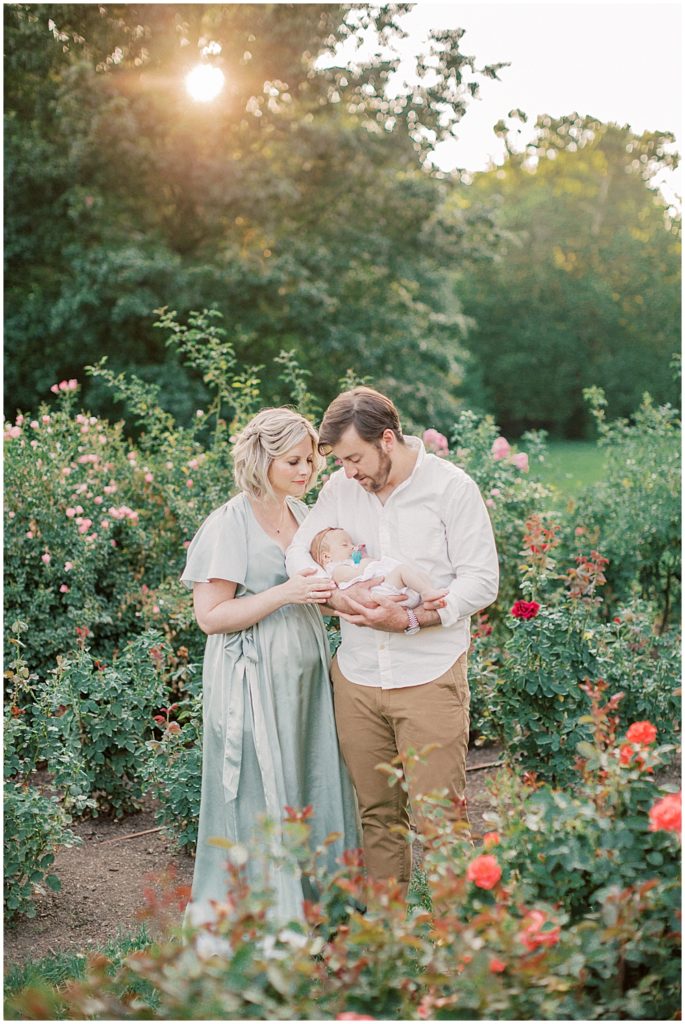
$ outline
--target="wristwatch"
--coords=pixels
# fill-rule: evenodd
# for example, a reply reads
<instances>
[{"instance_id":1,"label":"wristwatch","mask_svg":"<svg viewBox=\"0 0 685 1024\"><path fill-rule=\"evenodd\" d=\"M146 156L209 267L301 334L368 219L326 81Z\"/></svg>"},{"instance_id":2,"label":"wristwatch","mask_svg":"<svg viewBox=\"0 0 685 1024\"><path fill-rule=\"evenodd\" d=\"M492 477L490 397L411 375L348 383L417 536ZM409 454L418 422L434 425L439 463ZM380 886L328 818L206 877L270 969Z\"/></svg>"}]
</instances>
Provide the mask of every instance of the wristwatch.
<instances>
[{"instance_id":1,"label":"wristwatch","mask_svg":"<svg viewBox=\"0 0 685 1024\"><path fill-rule=\"evenodd\" d=\"M409 623L408 627L404 629L404 634L408 636L414 635L420 631L421 627L417 617L413 608L405 607L405 610L407 614Z\"/></svg>"}]
</instances>

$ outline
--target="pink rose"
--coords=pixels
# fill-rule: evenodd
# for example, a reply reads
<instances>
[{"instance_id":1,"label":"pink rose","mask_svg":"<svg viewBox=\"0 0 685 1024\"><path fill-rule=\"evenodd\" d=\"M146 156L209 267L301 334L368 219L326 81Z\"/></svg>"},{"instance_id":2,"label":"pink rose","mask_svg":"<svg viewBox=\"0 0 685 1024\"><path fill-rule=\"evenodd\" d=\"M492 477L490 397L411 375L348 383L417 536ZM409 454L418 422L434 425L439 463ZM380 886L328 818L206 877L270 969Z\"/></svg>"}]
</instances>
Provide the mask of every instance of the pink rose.
<instances>
[{"instance_id":1,"label":"pink rose","mask_svg":"<svg viewBox=\"0 0 685 1024\"><path fill-rule=\"evenodd\" d=\"M59 589L61 593L68 593L70 588L65 584L62 584Z\"/></svg>"},{"instance_id":2,"label":"pink rose","mask_svg":"<svg viewBox=\"0 0 685 1024\"><path fill-rule=\"evenodd\" d=\"M492 445L491 451L494 459L497 460L503 459L508 457L511 451L511 447L507 440L502 436L496 438Z\"/></svg>"},{"instance_id":3,"label":"pink rose","mask_svg":"<svg viewBox=\"0 0 685 1024\"><path fill-rule=\"evenodd\" d=\"M64 564L64 570L67 571L71 571L73 568L73 563L67 560Z\"/></svg>"},{"instance_id":4,"label":"pink rose","mask_svg":"<svg viewBox=\"0 0 685 1024\"><path fill-rule=\"evenodd\" d=\"M512 456L511 461L518 469L524 472L528 472L529 468L528 454L520 452Z\"/></svg>"},{"instance_id":5,"label":"pink rose","mask_svg":"<svg viewBox=\"0 0 685 1024\"><path fill-rule=\"evenodd\" d=\"M42 562L46 565L46 566L50 564L51 560L51 557L49 553L44 553L41 557Z\"/></svg>"},{"instance_id":6,"label":"pink rose","mask_svg":"<svg viewBox=\"0 0 685 1024\"><path fill-rule=\"evenodd\" d=\"M426 448L430 451L441 455L448 453L448 442L445 436L433 428L428 428L423 435L423 441Z\"/></svg>"}]
</instances>

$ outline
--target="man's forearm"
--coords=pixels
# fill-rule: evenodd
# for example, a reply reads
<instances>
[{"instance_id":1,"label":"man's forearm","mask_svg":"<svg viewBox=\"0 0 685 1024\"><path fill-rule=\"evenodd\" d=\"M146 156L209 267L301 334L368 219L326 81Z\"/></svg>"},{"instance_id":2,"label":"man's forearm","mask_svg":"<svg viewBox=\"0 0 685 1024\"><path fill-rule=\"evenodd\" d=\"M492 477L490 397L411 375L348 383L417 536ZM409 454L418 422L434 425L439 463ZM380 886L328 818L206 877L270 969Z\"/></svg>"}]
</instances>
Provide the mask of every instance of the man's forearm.
<instances>
[{"instance_id":1,"label":"man's forearm","mask_svg":"<svg viewBox=\"0 0 685 1024\"><path fill-rule=\"evenodd\" d=\"M418 606L414 611L419 624L423 629L432 626L442 625L441 620L438 610L431 610Z\"/></svg>"}]
</instances>

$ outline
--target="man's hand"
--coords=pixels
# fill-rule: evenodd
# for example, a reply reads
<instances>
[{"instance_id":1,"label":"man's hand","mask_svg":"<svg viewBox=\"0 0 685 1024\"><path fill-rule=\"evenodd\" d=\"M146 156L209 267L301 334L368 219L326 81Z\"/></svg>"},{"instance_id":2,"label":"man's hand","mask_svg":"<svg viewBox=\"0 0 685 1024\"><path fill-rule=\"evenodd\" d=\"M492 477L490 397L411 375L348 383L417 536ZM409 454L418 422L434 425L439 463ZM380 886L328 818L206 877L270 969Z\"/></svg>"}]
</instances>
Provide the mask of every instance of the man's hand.
<instances>
[{"instance_id":1,"label":"man's hand","mask_svg":"<svg viewBox=\"0 0 685 1024\"><path fill-rule=\"evenodd\" d=\"M355 584L342 590L335 589L327 603L332 608L339 613L343 612L350 613L354 611L352 605L367 607L378 607L379 602L376 596L370 593L372 588L379 585L383 580L383 575L369 580Z\"/></svg>"},{"instance_id":2,"label":"man's hand","mask_svg":"<svg viewBox=\"0 0 685 1024\"><path fill-rule=\"evenodd\" d=\"M351 611L339 613L341 618L355 625L368 627L388 632L403 632L409 625L407 613L401 602L406 600L405 594L380 596L373 606L369 605L364 605L348 597L347 601Z\"/></svg>"}]
</instances>

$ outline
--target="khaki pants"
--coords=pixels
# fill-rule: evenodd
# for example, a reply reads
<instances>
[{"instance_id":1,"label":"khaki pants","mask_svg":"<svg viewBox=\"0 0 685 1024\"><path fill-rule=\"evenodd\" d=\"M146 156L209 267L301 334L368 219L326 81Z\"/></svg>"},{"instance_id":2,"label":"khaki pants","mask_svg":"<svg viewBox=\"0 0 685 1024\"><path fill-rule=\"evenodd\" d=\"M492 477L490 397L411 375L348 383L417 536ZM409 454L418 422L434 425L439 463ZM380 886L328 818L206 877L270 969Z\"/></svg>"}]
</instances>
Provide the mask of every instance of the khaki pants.
<instances>
[{"instance_id":1,"label":"khaki pants","mask_svg":"<svg viewBox=\"0 0 685 1024\"><path fill-rule=\"evenodd\" d=\"M342 675L335 657L331 666L337 728L341 751L356 790L362 823L365 860L370 877L377 880L393 878L407 886L411 875L411 848L406 838L409 823L407 795L400 785L389 787L387 775L376 768L379 763L388 763L400 754L407 779L414 820L421 829L421 810L416 804L416 796L445 788L453 799L452 820L465 820L465 767L468 744L470 699L465 652L443 675L425 684L394 689L384 689L352 683ZM441 744L426 756L426 764L417 764L407 771L405 756L410 747L417 753L428 744Z\"/></svg>"}]
</instances>

